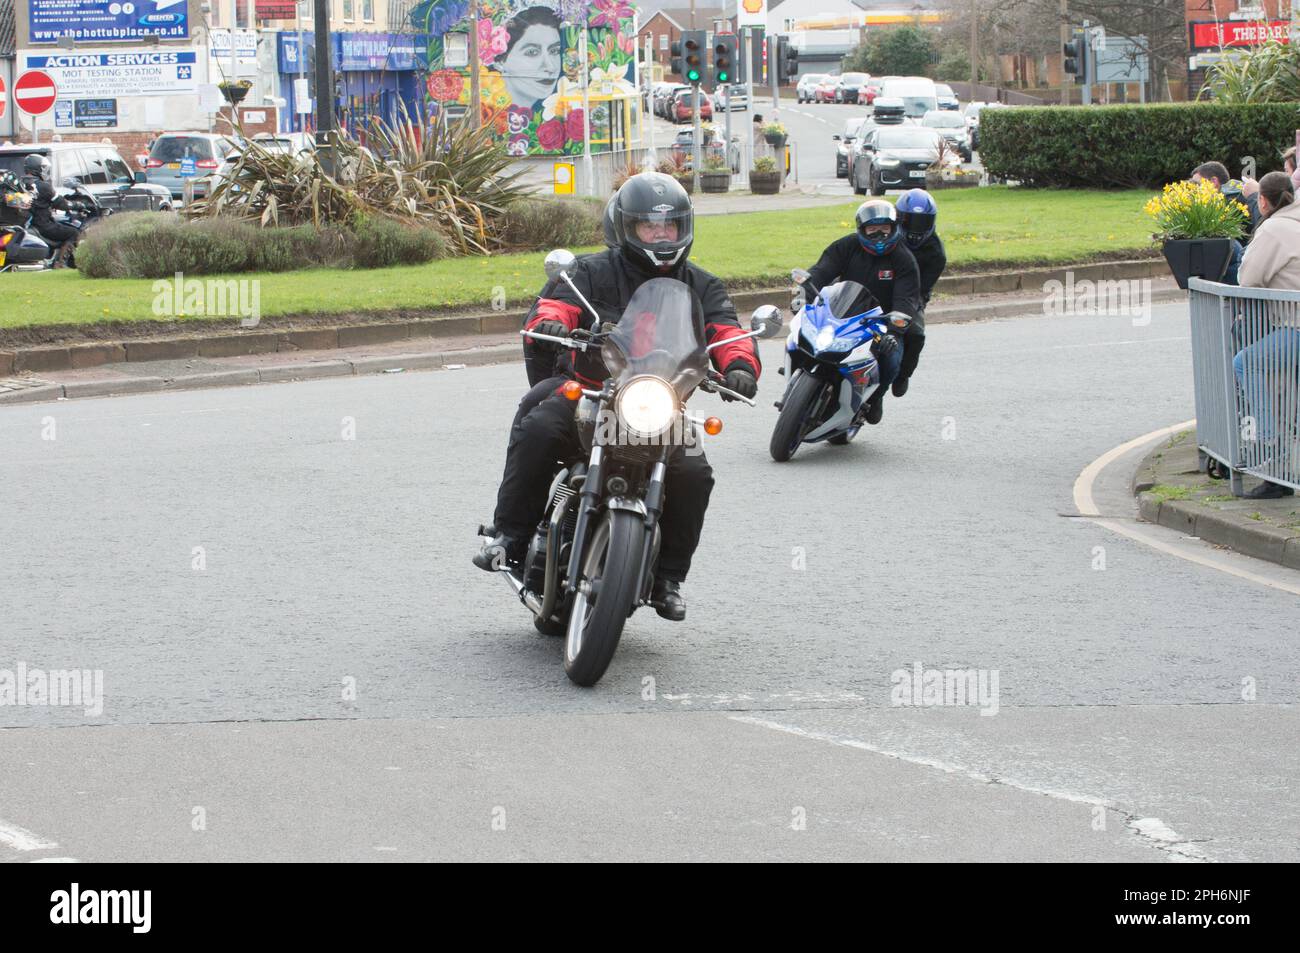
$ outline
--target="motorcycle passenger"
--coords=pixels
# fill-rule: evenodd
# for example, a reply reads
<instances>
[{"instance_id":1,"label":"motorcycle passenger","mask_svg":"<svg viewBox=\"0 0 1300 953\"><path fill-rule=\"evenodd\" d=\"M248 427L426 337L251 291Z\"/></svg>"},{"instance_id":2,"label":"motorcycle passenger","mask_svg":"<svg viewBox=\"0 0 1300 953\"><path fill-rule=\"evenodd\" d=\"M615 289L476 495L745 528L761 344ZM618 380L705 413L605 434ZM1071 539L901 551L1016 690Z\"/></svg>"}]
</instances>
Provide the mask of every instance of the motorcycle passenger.
<instances>
[{"instance_id":1,"label":"motorcycle passenger","mask_svg":"<svg viewBox=\"0 0 1300 953\"><path fill-rule=\"evenodd\" d=\"M684 281L701 303L706 343L726 342L709 353L730 390L753 398L761 368L753 338L730 341L744 334L721 280L687 261L693 241L693 209L687 193L673 177L648 171L630 178L616 193L613 218L617 247L586 257L573 268L572 282L605 322L617 323L637 288L651 279L666 277ZM573 403L557 392L567 376L590 388L599 388L609 374L596 348L584 352L569 350L559 362L563 373L547 382L553 392L530 409L520 408L511 431L494 518L496 536L473 560L484 570L494 569L494 555L503 552L508 563L518 563L544 511L556 460L577 457L580 447ZM651 600L661 618L684 620L686 607L680 591L698 543L714 479L704 454L677 448L667 462L659 560ZM595 328L594 318L562 280L550 296L540 299L528 327L536 332L566 337L577 328Z\"/></svg>"},{"instance_id":2,"label":"motorcycle passenger","mask_svg":"<svg viewBox=\"0 0 1300 953\"><path fill-rule=\"evenodd\" d=\"M66 267L73 248L81 236L80 230L71 225L55 221L52 210L68 211L71 207L65 198L57 194L49 180L51 168L48 159L38 154L31 154L24 158L24 185L34 193L31 209L32 227L55 248L53 268Z\"/></svg>"},{"instance_id":3,"label":"motorcycle passenger","mask_svg":"<svg viewBox=\"0 0 1300 953\"><path fill-rule=\"evenodd\" d=\"M804 284L805 293L814 294L826 285L845 280L858 282L869 291L885 312L901 312L914 320L923 310L919 270L916 259L903 241L895 207L885 200L875 199L862 203L855 214L856 233L838 239L826 248L819 260L810 270L808 279ZM873 345L873 352L880 364L881 385L864 406L864 420L870 424L878 424L883 417L883 396L898 374L902 355L896 336L892 334Z\"/></svg>"},{"instance_id":4,"label":"motorcycle passenger","mask_svg":"<svg viewBox=\"0 0 1300 953\"><path fill-rule=\"evenodd\" d=\"M905 331L903 337L903 354L900 370L892 385L892 392L895 397L901 397L907 392L910 378L915 370L925 342L924 312L937 281L946 267L946 251L936 231L937 204L926 190L918 188L907 191L899 197L896 208L904 242L915 258L919 269L921 300L921 309Z\"/></svg>"}]
</instances>

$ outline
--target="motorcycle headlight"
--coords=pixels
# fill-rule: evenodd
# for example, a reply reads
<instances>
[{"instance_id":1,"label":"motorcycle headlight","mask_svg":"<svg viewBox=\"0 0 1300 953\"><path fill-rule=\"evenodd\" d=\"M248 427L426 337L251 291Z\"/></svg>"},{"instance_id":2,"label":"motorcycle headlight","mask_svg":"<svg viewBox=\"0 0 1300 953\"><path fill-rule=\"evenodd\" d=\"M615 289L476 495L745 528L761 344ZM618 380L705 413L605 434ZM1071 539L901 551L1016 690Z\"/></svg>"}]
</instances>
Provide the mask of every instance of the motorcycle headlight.
<instances>
[{"instance_id":1,"label":"motorcycle headlight","mask_svg":"<svg viewBox=\"0 0 1300 953\"><path fill-rule=\"evenodd\" d=\"M678 411L678 403L676 394L671 386L661 378L649 376L635 378L623 387L616 400L616 411L624 426L636 435L644 437L655 437L665 432L672 426Z\"/></svg>"},{"instance_id":2,"label":"motorcycle headlight","mask_svg":"<svg viewBox=\"0 0 1300 953\"><path fill-rule=\"evenodd\" d=\"M819 330L816 336L814 343L816 350L821 351L829 349L835 340L835 329L831 327L824 327Z\"/></svg>"}]
</instances>

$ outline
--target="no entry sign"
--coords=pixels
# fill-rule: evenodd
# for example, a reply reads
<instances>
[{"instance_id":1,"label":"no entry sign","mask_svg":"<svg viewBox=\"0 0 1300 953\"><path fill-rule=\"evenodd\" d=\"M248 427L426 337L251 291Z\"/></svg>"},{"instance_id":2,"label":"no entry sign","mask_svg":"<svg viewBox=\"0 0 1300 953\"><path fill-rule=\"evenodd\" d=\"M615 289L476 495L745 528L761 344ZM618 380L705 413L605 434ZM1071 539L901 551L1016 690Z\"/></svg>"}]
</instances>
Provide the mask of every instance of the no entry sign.
<instances>
[{"instance_id":1,"label":"no entry sign","mask_svg":"<svg viewBox=\"0 0 1300 953\"><path fill-rule=\"evenodd\" d=\"M55 81L45 72L38 70L29 70L19 75L14 84L13 96L16 108L25 114L36 117L43 115L51 110L57 97Z\"/></svg>"},{"instance_id":2,"label":"no entry sign","mask_svg":"<svg viewBox=\"0 0 1300 953\"><path fill-rule=\"evenodd\" d=\"M4 117L7 107L7 89L3 77L0 77L0 118Z\"/></svg>"}]
</instances>

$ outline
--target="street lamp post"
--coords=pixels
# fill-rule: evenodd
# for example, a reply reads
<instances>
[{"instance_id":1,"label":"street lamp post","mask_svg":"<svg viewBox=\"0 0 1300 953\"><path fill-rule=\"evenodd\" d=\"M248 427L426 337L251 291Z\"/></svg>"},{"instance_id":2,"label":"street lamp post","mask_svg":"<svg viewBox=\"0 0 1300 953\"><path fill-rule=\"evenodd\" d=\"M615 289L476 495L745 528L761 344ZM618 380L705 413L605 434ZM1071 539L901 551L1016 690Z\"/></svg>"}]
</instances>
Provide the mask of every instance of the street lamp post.
<instances>
[{"instance_id":1,"label":"street lamp post","mask_svg":"<svg viewBox=\"0 0 1300 953\"><path fill-rule=\"evenodd\" d=\"M313 0L314 19L316 99L316 130L315 139L317 144L322 166L328 174L333 175L335 154L333 150L335 139L334 84L331 55L328 0Z\"/></svg>"}]
</instances>

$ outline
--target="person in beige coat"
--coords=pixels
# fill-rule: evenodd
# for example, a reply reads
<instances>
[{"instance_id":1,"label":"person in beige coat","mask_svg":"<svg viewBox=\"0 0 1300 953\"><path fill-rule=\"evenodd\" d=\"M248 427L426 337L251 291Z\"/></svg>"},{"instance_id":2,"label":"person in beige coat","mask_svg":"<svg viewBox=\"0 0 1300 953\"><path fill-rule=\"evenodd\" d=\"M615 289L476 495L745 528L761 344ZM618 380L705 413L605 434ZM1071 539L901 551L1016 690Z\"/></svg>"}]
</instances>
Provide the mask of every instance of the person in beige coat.
<instances>
[{"instance_id":1,"label":"person in beige coat","mask_svg":"<svg viewBox=\"0 0 1300 953\"><path fill-rule=\"evenodd\" d=\"M1300 290L1300 204L1296 203L1292 178L1283 172L1271 172L1259 181L1259 204L1262 220L1246 250L1239 272L1239 282L1242 287ZM1276 439L1273 415L1272 385L1268 368L1280 366L1293 368L1300 363L1300 322L1295 305L1282 305L1270 318L1273 329L1235 355L1233 363L1236 378L1256 419L1258 438L1265 443ZM1293 488L1265 481L1246 496L1257 499L1269 499L1293 495Z\"/></svg>"}]
</instances>

